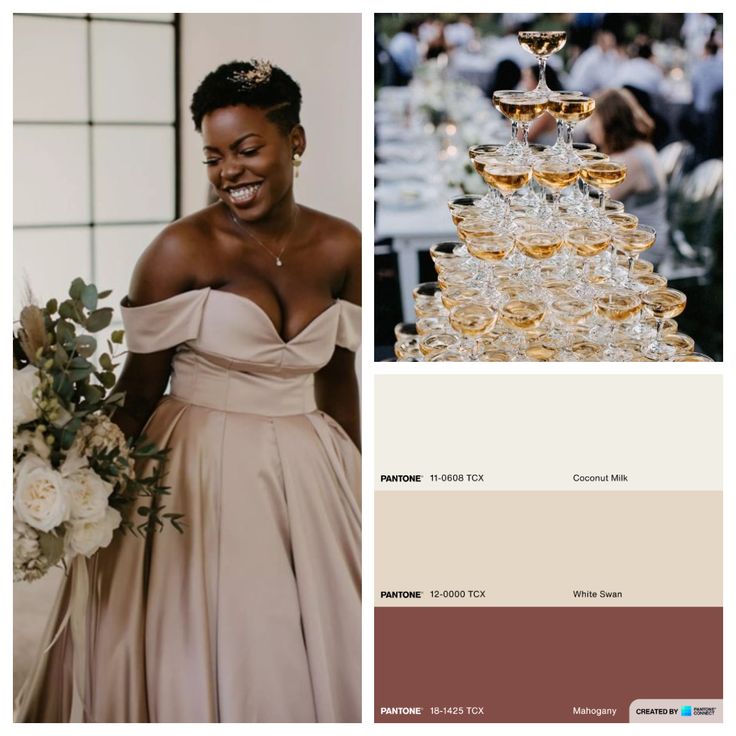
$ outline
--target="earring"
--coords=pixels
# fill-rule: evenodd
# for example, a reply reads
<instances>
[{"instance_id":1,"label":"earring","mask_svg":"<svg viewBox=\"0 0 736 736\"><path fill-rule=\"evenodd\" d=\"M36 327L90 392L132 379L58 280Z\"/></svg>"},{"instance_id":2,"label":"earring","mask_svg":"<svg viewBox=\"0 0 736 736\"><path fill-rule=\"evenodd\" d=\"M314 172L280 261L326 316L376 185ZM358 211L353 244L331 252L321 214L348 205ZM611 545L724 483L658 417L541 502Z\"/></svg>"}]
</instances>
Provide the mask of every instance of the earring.
<instances>
[{"instance_id":1,"label":"earring","mask_svg":"<svg viewBox=\"0 0 736 736\"><path fill-rule=\"evenodd\" d=\"M302 162L300 154L295 152L292 157L292 164L295 170L295 178L298 178L299 174L299 167L301 166Z\"/></svg>"}]
</instances>

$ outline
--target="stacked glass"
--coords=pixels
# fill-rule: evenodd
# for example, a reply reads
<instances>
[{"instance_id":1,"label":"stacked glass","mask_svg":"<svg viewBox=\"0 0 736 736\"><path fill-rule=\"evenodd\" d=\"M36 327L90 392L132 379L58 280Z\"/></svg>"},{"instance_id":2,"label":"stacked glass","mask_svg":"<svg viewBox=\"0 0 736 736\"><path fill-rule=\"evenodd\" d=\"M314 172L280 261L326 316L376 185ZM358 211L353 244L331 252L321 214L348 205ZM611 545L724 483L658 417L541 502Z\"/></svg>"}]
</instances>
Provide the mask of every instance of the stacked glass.
<instances>
[{"instance_id":1,"label":"stacked glass","mask_svg":"<svg viewBox=\"0 0 736 736\"><path fill-rule=\"evenodd\" d=\"M685 309L686 295L668 287L666 278L655 273L652 263L641 257L656 242L656 232L609 198L608 191L625 180L627 166L596 150L594 145L573 143L574 126L594 113L595 101L577 91L550 92L540 76L540 86L531 93L501 90L493 94L493 105L512 122L512 139L506 144L483 144L468 150L474 168L490 188L488 194L457 197L448 202L459 240L436 244L430 249L438 281L419 285L414 292L417 319L413 336L397 330L396 360L439 361L699 361L711 359L694 352L694 340L678 331L675 319ZM547 111L558 121L558 141L550 148L527 143L528 125ZM564 32L541 34L537 44L531 31L520 42L540 59L540 65L564 44ZM522 141L517 140L517 123L523 129Z\"/></svg>"}]
</instances>

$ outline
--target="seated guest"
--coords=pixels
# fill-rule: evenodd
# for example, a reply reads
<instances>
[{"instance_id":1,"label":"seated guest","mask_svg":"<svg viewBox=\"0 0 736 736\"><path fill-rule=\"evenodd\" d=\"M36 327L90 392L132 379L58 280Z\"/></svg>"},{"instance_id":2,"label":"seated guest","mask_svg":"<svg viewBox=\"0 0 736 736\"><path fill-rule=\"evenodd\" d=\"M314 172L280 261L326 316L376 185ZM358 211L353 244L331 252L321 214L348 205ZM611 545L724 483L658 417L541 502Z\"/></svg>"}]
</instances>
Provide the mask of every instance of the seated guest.
<instances>
[{"instance_id":1,"label":"seated guest","mask_svg":"<svg viewBox=\"0 0 736 736\"><path fill-rule=\"evenodd\" d=\"M654 122L627 89L607 89L596 96L596 108L587 125L587 132L592 142L612 159L627 164L627 173L625 181L610 191L611 198L622 200L626 210L639 218L640 224L653 226L657 233L657 242L647 253L646 258L657 264L662 261L668 250L669 227L666 215L666 179L654 147L650 142L654 127Z\"/></svg>"}]
</instances>

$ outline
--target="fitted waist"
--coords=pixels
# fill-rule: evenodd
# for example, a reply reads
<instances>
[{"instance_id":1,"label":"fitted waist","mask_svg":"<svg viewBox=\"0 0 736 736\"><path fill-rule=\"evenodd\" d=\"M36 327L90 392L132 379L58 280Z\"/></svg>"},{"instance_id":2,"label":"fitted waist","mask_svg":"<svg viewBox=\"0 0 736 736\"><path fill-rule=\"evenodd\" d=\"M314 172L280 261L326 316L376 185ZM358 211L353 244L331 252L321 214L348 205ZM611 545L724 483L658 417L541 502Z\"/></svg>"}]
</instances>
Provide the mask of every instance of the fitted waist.
<instances>
[{"instance_id":1,"label":"fitted waist","mask_svg":"<svg viewBox=\"0 0 736 736\"><path fill-rule=\"evenodd\" d=\"M237 363L228 359L186 351L177 354L174 359L171 386L171 395L187 403L223 411L271 416L287 416L309 413L316 410L312 375L308 373L287 376L243 370Z\"/></svg>"}]
</instances>

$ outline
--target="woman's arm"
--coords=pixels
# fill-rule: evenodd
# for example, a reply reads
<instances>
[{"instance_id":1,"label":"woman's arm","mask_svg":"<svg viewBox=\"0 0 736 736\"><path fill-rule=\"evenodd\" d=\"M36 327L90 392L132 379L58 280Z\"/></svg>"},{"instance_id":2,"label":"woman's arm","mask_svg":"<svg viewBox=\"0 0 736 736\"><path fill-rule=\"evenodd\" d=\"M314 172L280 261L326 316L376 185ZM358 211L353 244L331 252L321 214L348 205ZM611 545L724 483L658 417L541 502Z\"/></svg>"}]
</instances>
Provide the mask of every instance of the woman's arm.
<instances>
[{"instance_id":1,"label":"woman's arm","mask_svg":"<svg viewBox=\"0 0 736 736\"><path fill-rule=\"evenodd\" d=\"M340 424L356 445L360 449L360 425L359 388L355 368L355 353L342 347L337 347L329 363L315 374L315 396L318 407L333 418ZM343 287L339 295L341 299L360 305L361 301L361 239L359 231L351 227L347 240L347 253L348 259Z\"/></svg>"},{"instance_id":2,"label":"woman's arm","mask_svg":"<svg viewBox=\"0 0 736 736\"><path fill-rule=\"evenodd\" d=\"M129 305L137 307L160 301L193 288L194 251L180 232L183 228L174 224L157 237L141 256L134 270L128 295ZM138 437L166 389L171 369L171 361L175 351L174 348L147 354L128 352L124 365L114 391L125 392L124 404L116 410L113 419L127 437Z\"/></svg>"}]
</instances>

